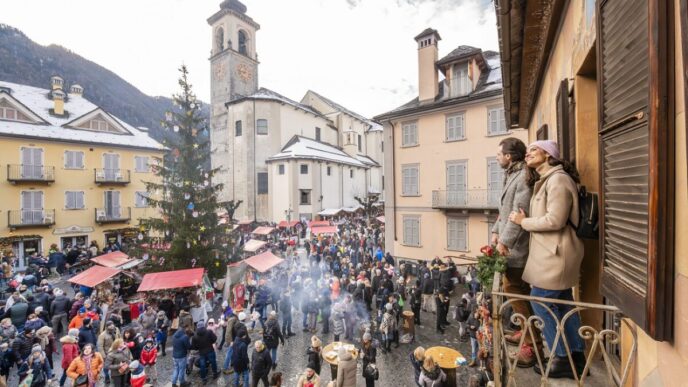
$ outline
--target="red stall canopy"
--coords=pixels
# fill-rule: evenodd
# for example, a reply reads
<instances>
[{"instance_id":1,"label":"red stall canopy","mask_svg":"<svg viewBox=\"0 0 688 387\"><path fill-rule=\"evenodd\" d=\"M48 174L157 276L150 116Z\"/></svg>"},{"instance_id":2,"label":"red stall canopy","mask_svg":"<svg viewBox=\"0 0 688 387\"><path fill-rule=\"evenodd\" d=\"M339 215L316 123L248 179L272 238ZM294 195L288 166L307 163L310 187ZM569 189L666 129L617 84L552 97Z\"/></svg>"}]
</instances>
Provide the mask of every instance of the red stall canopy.
<instances>
[{"instance_id":1,"label":"red stall canopy","mask_svg":"<svg viewBox=\"0 0 688 387\"><path fill-rule=\"evenodd\" d=\"M68 279L68 281L76 284L86 286L91 288L107 280L120 273L121 270L114 268L96 265Z\"/></svg>"},{"instance_id":2,"label":"red stall canopy","mask_svg":"<svg viewBox=\"0 0 688 387\"><path fill-rule=\"evenodd\" d=\"M267 244L267 242L255 239L251 239L244 244L243 249L244 251L255 252Z\"/></svg>"},{"instance_id":3,"label":"red stall canopy","mask_svg":"<svg viewBox=\"0 0 688 387\"><path fill-rule=\"evenodd\" d=\"M279 229L280 228L295 227L300 222L295 220L288 222L285 219L278 224Z\"/></svg>"},{"instance_id":4,"label":"red stall canopy","mask_svg":"<svg viewBox=\"0 0 688 387\"><path fill-rule=\"evenodd\" d=\"M330 226L332 222L328 221L311 221L310 220L309 225L310 228L324 226Z\"/></svg>"},{"instance_id":5,"label":"red stall canopy","mask_svg":"<svg viewBox=\"0 0 688 387\"><path fill-rule=\"evenodd\" d=\"M260 272L264 272L281 263L285 260L276 256L270 251L266 251L258 255L256 255L246 259L244 262Z\"/></svg>"},{"instance_id":6,"label":"red stall canopy","mask_svg":"<svg viewBox=\"0 0 688 387\"><path fill-rule=\"evenodd\" d=\"M258 227L254 230L253 230L252 234L261 235L268 235L274 231L276 229L272 227L268 227L262 226L260 227Z\"/></svg>"},{"instance_id":7,"label":"red stall canopy","mask_svg":"<svg viewBox=\"0 0 688 387\"><path fill-rule=\"evenodd\" d=\"M314 227L311 227L311 232L316 235L323 234L336 234L338 231L336 226L318 226Z\"/></svg>"},{"instance_id":8,"label":"red stall canopy","mask_svg":"<svg viewBox=\"0 0 688 387\"><path fill-rule=\"evenodd\" d=\"M91 261L99 265L112 268L128 263L130 260L128 256L120 251L114 251L91 259Z\"/></svg>"},{"instance_id":9,"label":"red stall canopy","mask_svg":"<svg viewBox=\"0 0 688 387\"><path fill-rule=\"evenodd\" d=\"M193 269L179 270L166 272L150 273L145 275L138 289L139 292L146 291L192 287L203 285L204 268L195 268Z\"/></svg>"}]
</instances>

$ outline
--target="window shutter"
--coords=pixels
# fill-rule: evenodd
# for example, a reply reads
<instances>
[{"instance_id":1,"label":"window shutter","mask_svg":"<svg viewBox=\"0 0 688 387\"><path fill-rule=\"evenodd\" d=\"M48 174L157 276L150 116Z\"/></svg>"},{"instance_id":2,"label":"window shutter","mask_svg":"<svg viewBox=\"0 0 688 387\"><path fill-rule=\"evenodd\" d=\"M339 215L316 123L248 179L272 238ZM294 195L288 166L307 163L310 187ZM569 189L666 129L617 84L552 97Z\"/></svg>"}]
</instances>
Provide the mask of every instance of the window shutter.
<instances>
[{"instance_id":1,"label":"window shutter","mask_svg":"<svg viewBox=\"0 0 688 387\"><path fill-rule=\"evenodd\" d=\"M72 168L73 166L74 161L73 160L73 152L69 151L65 151L64 156L65 154L65 168Z\"/></svg>"},{"instance_id":2,"label":"window shutter","mask_svg":"<svg viewBox=\"0 0 688 387\"><path fill-rule=\"evenodd\" d=\"M561 81L559 90L556 97L557 131L557 139L562 159L573 162L575 161L575 130L571 125L573 120L571 120L573 114L575 114L572 110L573 106L570 102L569 93L568 78Z\"/></svg>"},{"instance_id":3,"label":"window shutter","mask_svg":"<svg viewBox=\"0 0 688 387\"><path fill-rule=\"evenodd\" d=\"M76 199L75 204L76 202L76 208L81 209L85 208L84 207L84 192L82 191L78 191L80 192L76 192Z\"/></svg>"},{"instance_id":4,"label":"window shutter","mask_svg":"<svg viewBox=\"0 0 688 387\"><path fill-rule=\"evenodd\" d=\"M457 247L458 249L463 251L467 250L467 245L466 238L467 240L466 229L466 220L464 219L459 219L461 220L456 220L457 226Z\"/></svg>"},{"instance_id":5,"label":"window shutter","mask_svg":"<svg viewBox=\"0 0 688 387\"><path fill-rule=\"evenodd\" d=\"M601 292L614 304L620 308L655 340L671 339L673 300L673 237L672 228L673 210L671 156L673 127L667 119L668 99L666 84L669 78L668 67L673 71L673 63L669 63L666 50L667 34L667 0L609 0L598 2L598 51L600 111L601 235L600 245L602 260Z\"/></svg>"},{"instance_id":6,"label":"window shutter","mask_svg":"<svg viewBox=\"0 0 688 387\"><path fill-rule=\"evenodd\" d=\"M65 194L65 206L67 209L71 209L74 208L74 199L73 192L67 191Z\"/></svg>"}]
</instances>

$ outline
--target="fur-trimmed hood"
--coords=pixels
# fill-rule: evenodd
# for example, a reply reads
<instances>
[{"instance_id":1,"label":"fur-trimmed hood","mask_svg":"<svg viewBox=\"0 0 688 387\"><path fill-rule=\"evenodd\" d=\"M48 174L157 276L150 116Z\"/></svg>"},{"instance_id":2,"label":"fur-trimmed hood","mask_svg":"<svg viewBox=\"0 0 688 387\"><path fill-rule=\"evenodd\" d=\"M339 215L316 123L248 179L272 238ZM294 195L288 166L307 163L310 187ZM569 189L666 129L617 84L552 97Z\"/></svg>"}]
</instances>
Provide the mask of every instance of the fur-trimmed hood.
<instances>
[{"instance_id":1,"label":"fur-trimmed hood","mask_svg":"<svg viewBox=\"0 0 688 387\"><path fill-rule=\"evenodd\" d=\"M79 341L77 339L69 335L66 335L62 337L59 341L64 344L70 343L71 344L75 344Z\"/></svg>"}]
</instances>

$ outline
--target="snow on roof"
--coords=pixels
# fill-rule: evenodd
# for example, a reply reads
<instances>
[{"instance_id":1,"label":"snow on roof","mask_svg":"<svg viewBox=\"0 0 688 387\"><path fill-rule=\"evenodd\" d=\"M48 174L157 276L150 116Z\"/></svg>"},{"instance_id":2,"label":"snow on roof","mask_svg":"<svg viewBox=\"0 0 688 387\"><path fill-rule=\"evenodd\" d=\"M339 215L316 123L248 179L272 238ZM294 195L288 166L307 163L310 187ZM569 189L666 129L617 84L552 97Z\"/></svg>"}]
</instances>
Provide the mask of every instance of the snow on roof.
<instances>
[{"instance_id":1,"label":"snow on roof","mask_svg":"<svg viewBox=\"0 0 688 387\"><path fill-rule=\"evenodd\" d=\"M236 99L225 104L229 105L241 102L247 100L259 100L274 101L289 105L324 119L331 122L331 120L324 116L319 112L309 106L300 103L290 99L289 98L267 88L261 87L258 91L248 96Z\"/></svg>"},{"instance_id":2,"label":"snow on roof","mask_svg":"<svg viewBox=\"0 0 688 387\"><path fill-rule=\"evenodd\" d=\"M281 152L270 157L266 161L273 161L289 159L306 159L327 161L336 163L349 165L364 168L369 168L367 164L349 155L343 151L331 145L296 135L282 148Z\"/></svg>"},{"instance_id":3,"label":"snow on roof","mask_svg":"<svg viewBox=\"0 0 688 387\"><path fill-rule=\"evenodd\" d=\"M324 96L312 90L307 91L319 98L325 103L334 109L338 111L342 112L359 120L371 126L371 130L373 125L380 125L375 122L357 113L352 111ZM382 129L380 126L380 130Z\"/></svg>"},{"instance_id":4,"label":"snow on roof","mask_svg":"<svg viewBox=\"0 0 688 387\"><path fill-rule=\"evenodd\" d=\"M374 121L370 121L371 125L371 127L367 130L370 132L383 131L383 126L380 124Z\"/></svg>"},{"instance_id":5,"label":"snow on roof","mask_svg":"<svg viewBox=\"0 0 688 387\"><path fill-rule=\"evenodd\" d=\"M130 134L118 134L78 129L62 126L99 108L98 106L79 95L69 94L64 104L64 109L69 115L65 117L52 116L48 111L54 107L53 99L48 98L49 90L4 81L0 81L0 87L7 87L11 89L11 96L17 100L48 123L48 125L11 121L0 121L0 135L4 135L62 140L73 142L100 143L118 146L126 146L164 150L163 145L157 142L146 133L113 116Z\"/></svg>"},{"instance_id":6,"label":"snow on roof","mask_svg":"<svg viewBox=\"0 0 688 387\"><path fill-rule=\"evenodd\" d=\"M371 166L381 166L377 162L368 156L359 154L358 154L354 156L356 157L355 158L365 164Z\"/></svg>"}]
</instances>

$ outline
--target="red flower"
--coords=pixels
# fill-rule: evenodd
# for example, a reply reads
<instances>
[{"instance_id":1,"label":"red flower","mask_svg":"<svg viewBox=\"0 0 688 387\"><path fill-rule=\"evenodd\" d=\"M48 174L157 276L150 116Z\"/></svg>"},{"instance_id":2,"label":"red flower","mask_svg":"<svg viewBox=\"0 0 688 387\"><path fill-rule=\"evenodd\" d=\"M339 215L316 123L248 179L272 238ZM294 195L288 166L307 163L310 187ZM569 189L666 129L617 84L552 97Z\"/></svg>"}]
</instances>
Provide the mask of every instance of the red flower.
<instances>
[{"instance_id":1,"label":"red flower","mask_svg":"<svg viewBox=\"0 0 688 387\"><path fill-rule=\"evenodd\" d=\"M494 253L494 249L490 246L485 246L480 249L480 252L487 256L492 256Z\"/></svg>"}]
</instances>

